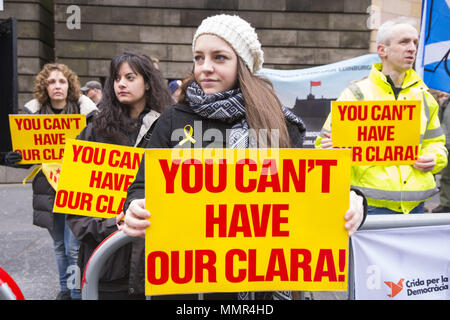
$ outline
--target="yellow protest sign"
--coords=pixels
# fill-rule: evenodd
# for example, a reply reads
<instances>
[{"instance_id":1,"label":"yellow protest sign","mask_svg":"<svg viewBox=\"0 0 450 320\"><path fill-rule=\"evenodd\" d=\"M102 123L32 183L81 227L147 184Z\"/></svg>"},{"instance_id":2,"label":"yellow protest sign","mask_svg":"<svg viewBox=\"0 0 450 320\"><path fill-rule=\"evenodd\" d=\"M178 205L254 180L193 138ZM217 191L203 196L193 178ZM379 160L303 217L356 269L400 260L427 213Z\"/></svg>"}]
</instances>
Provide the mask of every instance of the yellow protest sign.
<instances>
[{"instance_id":1,"label":"yellow protest sign","mask_svg":"<svg viewBox=\"0 0 450 320\"><path fill-rule=\"evenodd\" d=\"M184 157L177 158L174 151L165 149L152 149L145 152L145 190L146 208L151 212L150 227L146 229L145 249L146 275L146 295L210 292L226 292L292 290L347 290L348 238L344 225L344 215L349 206L351 150L278 149L273 155L259 156L258 149L183 149Z\"/></svg>"},{"instance_id":2,"label":"yellow protest sign","mask_svg":"<svg viewBox=\"0 0 450 320\"><path fill-rule=\"evenodd\" d=\"M353 165L387 165L412 164L416 161L419 154L421 119L421 101L409 101L388 100L384 101L332 101L332 136L333 146L339 148L353 148Z\"/></svg>"},{"instance_id":3,"label":"yellow protest sign","mask_svg":"<svg viewBox=\"0 0 450 320\"><path fill-rule=\"evenodd\" d=\"M121 212L126 198L126 192L129 186L133 182L145 149L132 147L69 139L67 143L58 184L54 205L55 212L105 218L114 217Z\"/></svg>"},{"instance_id":4,"label":"yellow protest sign","mask_svg":"<svg viewBox=\"0 0 450 320\"><path fill-rule=\"evenodd\" d=\"M68 114L64 115L9 115L10 128L13 150L22 154L22 161L18 162L20 164L30 164L54 162L61 162L63 158L65 144L66 140L75 138L82 130L86 125L86 119L85 115L77 114Z\"/></svg>"}]
</instances>

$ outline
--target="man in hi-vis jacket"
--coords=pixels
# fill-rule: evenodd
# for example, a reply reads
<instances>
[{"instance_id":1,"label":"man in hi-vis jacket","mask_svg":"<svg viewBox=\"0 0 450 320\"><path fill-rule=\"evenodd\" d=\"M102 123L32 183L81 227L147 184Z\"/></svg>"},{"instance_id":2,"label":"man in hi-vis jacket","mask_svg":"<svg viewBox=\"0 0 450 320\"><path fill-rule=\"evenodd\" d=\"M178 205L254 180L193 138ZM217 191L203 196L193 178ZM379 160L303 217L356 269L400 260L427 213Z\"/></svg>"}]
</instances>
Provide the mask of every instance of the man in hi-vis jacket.
<instances>
[{"instance_id":1,"label":"man in hi-vis jacket","mask_svg":"<svg viewBox=\"0 0 450 320\"><path fill-rule=\"evenodd\" d=\"M412 69L415 59L418 41L418 33L415 27L402 17L386 22L380 26L377 36L377 52L382 62L373 65L368 77L362 80L354 82L342 92L338 99L342 101L373 100L422 100L420 149L418 159L413 165L391 165L353 166L351 172L351 185L365 193L368 203L368 214L424 213L424 202L438 192L434 176L447 165L447 151L445 145L445 134L441 127L438 116L439 106L418 74ZM320 134L317 138L315 144L316 148L332 148L331 125L331 113L327 119Z\"/></svg>"}]
</instances>

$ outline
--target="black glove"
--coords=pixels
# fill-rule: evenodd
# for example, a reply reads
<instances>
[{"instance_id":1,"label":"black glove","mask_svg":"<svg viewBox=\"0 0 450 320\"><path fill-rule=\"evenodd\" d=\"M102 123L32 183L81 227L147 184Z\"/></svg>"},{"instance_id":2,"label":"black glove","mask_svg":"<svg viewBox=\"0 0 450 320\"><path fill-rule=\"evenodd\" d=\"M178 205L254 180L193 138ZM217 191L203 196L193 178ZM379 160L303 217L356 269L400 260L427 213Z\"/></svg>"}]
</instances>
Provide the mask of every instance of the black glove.
<instances>
[{"instance_id":1,"label":"black glove","mask_svg":"<svg viewBox=\"0 0 450 320\"><path fill-rule=\"evenodd\" d=\"M12 151L6 153L4 161L6 165L13 165L17 162L18 162L22 160L22 156L20 153Z\"/></svg>"}]
</instances>

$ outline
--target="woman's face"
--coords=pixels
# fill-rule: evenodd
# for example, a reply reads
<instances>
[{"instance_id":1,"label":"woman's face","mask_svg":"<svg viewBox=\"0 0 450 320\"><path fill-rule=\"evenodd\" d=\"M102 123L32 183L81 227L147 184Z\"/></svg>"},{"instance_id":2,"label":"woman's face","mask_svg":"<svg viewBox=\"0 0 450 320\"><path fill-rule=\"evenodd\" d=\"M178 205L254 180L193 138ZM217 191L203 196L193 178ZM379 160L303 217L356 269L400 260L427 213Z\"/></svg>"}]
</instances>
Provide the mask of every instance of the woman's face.
<instances>
[{"instance_id":1,"label":"woman's face","mask_svg":"<svg viewBox=\"0 0 450 320\"><path fill-rule=\"evenodd\" d=\"M62 72L57 70L53 70L50 74L47 79L47 92L51 102L55 102L66 101L68 93L69 84L67 79Z\"/></svg>"},{"instance_id":2,"label":"woman's face","mask_svg":"<svg viewBox=\"0 0 450 320\"><path fill-rule=\"evenodd\" d=\"M234 88L237 80L238 60L237 56L231 46L224 40L216 35L205 34L200 36L196 40L194 50L194 58L195 62L194 69L194 76L196 81L201 87L205 94L213 94L229 90Z\"/></svg>"},{"instance_id":3,"label":"woman's face","mask_svg":"<svg viewBox=\"0 0 450 320\"><path fill-rule=\"evenodd\" d=\"M146 90L150 87L146 84L142 75L134 71L127 62L123 62L121 65L114 81L114 88L115 94L118 100L123 104L132 106L140 103L145 102L146 97L145 96Z\"/></svg>"}]
</instances>

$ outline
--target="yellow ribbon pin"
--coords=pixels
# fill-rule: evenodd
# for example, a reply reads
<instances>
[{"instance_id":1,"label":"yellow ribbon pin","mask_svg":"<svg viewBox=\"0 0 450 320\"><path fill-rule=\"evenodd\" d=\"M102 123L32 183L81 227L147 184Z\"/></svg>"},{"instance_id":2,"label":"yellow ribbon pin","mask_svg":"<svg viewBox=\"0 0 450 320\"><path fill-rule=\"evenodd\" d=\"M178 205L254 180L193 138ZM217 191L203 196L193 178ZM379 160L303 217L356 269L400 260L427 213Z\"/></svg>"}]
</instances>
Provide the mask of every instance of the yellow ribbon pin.
<instances>
[{"instance_id":1,"label":"yellow ribbon pin","mask_svg":"<svg viewBox=\"0 0 450 320\"><path fill-rule=\"evenodd\" d=\"M196 140L192 137L193 131L193 129L191 125L186 125L184 128L184 133L186 137L187 138L185 138L179 142L179 144L180 146L184 144L185 142L190 141L194 144L195 144ZM187 128L189 127L189 132L187 132Z\"/></svg>"}]
</instances>

